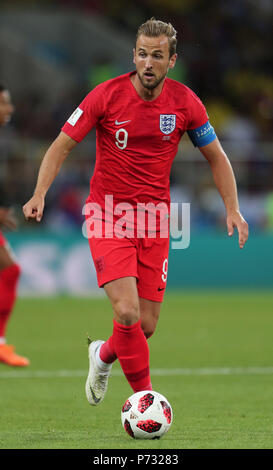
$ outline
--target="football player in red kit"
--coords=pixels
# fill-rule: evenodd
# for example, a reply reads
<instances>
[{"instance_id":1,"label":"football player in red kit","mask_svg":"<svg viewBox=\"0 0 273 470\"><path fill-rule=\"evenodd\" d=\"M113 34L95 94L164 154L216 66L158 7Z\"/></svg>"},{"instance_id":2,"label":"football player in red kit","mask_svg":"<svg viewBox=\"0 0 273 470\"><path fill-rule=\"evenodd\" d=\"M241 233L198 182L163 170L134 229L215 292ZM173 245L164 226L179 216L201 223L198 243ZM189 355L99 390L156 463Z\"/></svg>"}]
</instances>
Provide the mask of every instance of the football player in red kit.
<instances>
[{"instance_id":1,"label":"football player in red kit","mask_svg":"<svg viewBox=\"0 0 273 470\"><path fill-rule=\"evenodd\" d=\"M11 366L27 366L29 363L28 359L15 353L14 346L10 345L6 343L6 332L7 326L16 298L18 281L20 274L20 268L10 250L8 243L0 229L0 360L0 361ZM0 85L0 126L5 125L10 119L14 109L11 100L9 92L3 85ZM14 229L16 225L11 209L4 206L5 201L0 201L0 228L4 228L10 230Z\"/></svg>"},{"instance_id":2,"label":"football player in red kit","mask_svg":"<svg viewBox=\"0 0 273 470\"><path fill-rule=\"evenodd\" d=\"M44 156L33 197L23 207L26 219L35 218L38 222L42 218L46 193L65 159L75 145L82 140L92 128L96 126L97 140L97 150L96 163L86 207L87 227L90 217L93 224L100 218L96 234L89 226L89 244L96 269L99 286L104 288L113 308L113 333L107 341L93 341L89 346L89 371L86 383L86 395L90 404L97 405L103 400L112 363L118 359L125 375L134 392L152 389L149 366L149 349L147 340L155 330L166 285L169 241L168 233L163 236L156 222L154 237L149 236L146 229L140 233L135 212L141 204L164 205L165 211L163 218L168 218L170 202L169 183L170 170L182 135L186 132L210 164L216 185L226 206L228 234L232 235L235 226L238 230L240 248L244 246L248 236L248 227L239 210L235 178L229 161L220 144L210 123L204 106L194 92L184 85L166 77L169 68L174 68L176 60L176 32L172 25L151 18L138 29L134 57L136 70L103 83L90 92L64 125L59 135ZM124 209L129 215L128 206L133 214L130 218L130 232L124 236L122 224L118 226L118 217ZM116 223L114 231L110 229L112 223ZM97 211L99 217L91 217Z\"/></svg>"}]
</instances>

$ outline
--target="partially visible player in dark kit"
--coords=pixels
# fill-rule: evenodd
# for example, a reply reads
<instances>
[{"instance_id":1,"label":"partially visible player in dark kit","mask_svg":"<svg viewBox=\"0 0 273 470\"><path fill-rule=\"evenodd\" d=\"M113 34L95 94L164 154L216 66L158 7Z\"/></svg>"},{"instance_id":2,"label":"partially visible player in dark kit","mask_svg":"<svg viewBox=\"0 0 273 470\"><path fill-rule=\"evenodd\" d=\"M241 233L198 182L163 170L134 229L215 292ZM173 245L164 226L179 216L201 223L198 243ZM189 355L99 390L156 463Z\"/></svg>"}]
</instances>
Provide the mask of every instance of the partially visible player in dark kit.
<instances>
[{"instance_id":1,"label":"partially visible player in dark kit","mask_svg":"<svg viewBox=\"0 0 273 470\"><path fill-rule=\"evenodd\" d=\"M4 363L10 366L17 366L21 367L29 365L29 360L15 353L15 347L6 343L6 331L8 322L13 309L17 294L17 286L20 273L20 268L10 248L8 243L1 230L1 229L12 230L16 228L16 221L10 208L5 206L5 195L0 193L0 362ZM0 85L0 126L4 126L9 122L14 110L9 91L2 85Z\"/></svg>"}]
</instances>

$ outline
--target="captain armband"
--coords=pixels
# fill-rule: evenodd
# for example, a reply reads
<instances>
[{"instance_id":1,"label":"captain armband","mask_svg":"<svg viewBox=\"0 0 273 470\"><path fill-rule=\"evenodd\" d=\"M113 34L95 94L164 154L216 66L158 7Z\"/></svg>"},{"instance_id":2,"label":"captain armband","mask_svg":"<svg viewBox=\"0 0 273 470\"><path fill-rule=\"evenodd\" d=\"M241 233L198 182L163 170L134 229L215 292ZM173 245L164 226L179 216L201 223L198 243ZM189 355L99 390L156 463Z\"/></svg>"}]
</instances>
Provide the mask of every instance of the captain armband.
<instances>
[{"instance_id":1,"label":"captain armband","mask_svg":"<svg viewBox=\"0 0 273 470\"><path fill-rule=\"evenodd\" d=\"M213 127L211 125L209 121L206 122L206 123L199 127L194 129L188 130L187 132L194 146L198 147L202 147L209 144L210 143L217 137Z\"/></svg>"}]
</instances>

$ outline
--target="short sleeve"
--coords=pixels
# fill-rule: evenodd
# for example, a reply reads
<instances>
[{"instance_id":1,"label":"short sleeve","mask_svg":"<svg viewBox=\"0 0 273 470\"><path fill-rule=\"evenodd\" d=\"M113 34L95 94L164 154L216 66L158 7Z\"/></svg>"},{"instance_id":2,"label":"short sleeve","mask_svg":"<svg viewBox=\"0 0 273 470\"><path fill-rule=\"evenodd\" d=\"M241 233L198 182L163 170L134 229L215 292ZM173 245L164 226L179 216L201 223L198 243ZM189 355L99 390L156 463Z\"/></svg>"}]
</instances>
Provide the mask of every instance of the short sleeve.
<instances>
[{"instance_id":1,"label":"short sleeve","mask_svg":"<svg viewBox=\"0 0 273 470\"><path fill-rule=\"evenodd\" d=\"M204 105L197 95L191 90L190 89L189 103L189 107L188 126L187 130L195 129L201 126L207 122L209 118L206 109Z\"/></svg>"},{"instance_id":2,"label":"short sleeve","mask_svg":"<svg viewBox=\"0 0 273 470\"><path fill-rule=\"evenodd\" d=\"M61 130L74 140L80 143L83 139L90 131L104 116L105 112L104 93L104 89L102 85L99 85L90 92L84 99L81 103L75 110L69 118L64 125Z\"/></svg>"},{"instance_id":3,"label":"short sleeve","mask_svg":"<svg viewBox=\"0 0 273 470\"><path fill-rule=\"evenodd\" d=\"M216 135L214 129L210 123L208 115L205 107L200 99L191 91L190 98L189 114L189 118L187 132L193 144L199 148L209 144L216 139Z\"/></svg>"}]
</instances>

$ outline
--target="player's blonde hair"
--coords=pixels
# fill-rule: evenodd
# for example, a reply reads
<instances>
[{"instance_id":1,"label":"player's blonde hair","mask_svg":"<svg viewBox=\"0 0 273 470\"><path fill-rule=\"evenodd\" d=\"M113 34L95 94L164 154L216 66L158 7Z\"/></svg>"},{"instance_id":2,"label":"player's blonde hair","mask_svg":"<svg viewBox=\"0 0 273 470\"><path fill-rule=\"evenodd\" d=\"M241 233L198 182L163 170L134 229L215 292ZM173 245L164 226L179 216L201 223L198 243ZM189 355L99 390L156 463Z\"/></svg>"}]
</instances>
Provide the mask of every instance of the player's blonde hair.
<instances>
[{"instance_id":1,"label":"player's blonde hair","mask_svg":"<svg viewBox=\"0 0 273 470\"><path fill-rule=\"evenodd\" d=\"M177 32L174 28L171 23L166 23L160 20L156 20L153 16L152 18L148 20L139 27L136 36L136 40L142 35L149 37L158 37L162 35L167 36L169 43L169 49L170 57L176 53L177 40L176 37Z\"/></svg>"}]
</instances>

